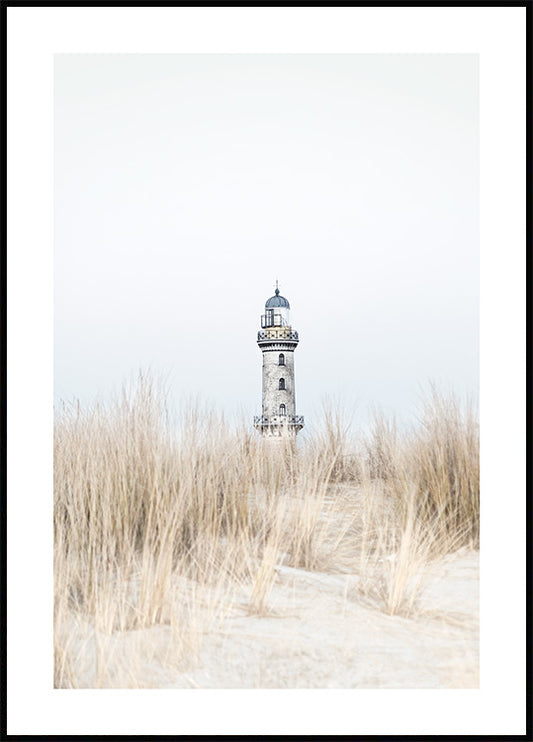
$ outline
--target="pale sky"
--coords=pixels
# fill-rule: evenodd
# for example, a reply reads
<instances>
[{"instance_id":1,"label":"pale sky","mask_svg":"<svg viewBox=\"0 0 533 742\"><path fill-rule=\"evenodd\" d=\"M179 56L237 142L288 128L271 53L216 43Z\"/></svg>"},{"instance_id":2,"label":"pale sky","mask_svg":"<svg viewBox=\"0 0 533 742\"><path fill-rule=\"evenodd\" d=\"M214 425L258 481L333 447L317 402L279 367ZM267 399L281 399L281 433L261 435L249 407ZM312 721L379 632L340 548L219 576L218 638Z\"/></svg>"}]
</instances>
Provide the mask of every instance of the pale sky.
<instances>
[{"instance_id":1,"label":"pale sky","mask_svg":"<svg viewBox=\"0 0 533 742\"><path fill-rule=\"evenodd\" d=\"M291 304L292 325L301 335L295 358L297 411L311 428L326 397L339 399L362 426L372 406L406 419L415 411L421 388L431 379L443 388L477 397L479 377L479 199L478 64L476 55L202 55L116 55L56 55L55 65L55 399L89 401L110 395L142 367L166 378L174 401L198 395L232 415L241 413L250 419L261 411L261 354L255 340L266 299L273 294L276 280Z\"/></svg>"}]
</instances>

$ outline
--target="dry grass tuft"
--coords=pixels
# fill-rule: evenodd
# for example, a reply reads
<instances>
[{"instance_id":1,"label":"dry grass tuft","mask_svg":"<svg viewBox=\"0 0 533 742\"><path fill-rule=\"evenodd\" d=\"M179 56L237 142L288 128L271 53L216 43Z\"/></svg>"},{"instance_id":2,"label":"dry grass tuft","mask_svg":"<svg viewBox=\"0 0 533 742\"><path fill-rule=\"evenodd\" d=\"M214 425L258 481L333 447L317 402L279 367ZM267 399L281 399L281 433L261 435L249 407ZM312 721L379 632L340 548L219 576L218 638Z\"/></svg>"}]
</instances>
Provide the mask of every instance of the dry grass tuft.
<instances>
[{"instance_id":1,"label":"dry grass tuft","mask_svg":"<svg viewBox=\"0 0 533 742\"><path fill-rule=\"evenodd\" d=\"M400 436L392 423L377 416L373 430L364 440L352 439L339 411L326 411L322 434L298 447L269 448L266 442L244 430L230 430L222 417L195 404L185 408L176 424L171 419L164 391L144 375L112 404L83 410L77 404L64 409L56 419L54 459L55 687L145 687L153 682L158 688L167 681L153 672L154 664L171 672L186 671L199 661L203 636L229 612L241 609L237 596L247 591L249 614L267 615L276 565L353 573L359 577L359 594L388 614L415 615L424 565L433 558L464 546L479 547L479 432L474 411L431 390L418 428ZM156 648L153 630L159 632Z\"/></svg>"}]
</instances>

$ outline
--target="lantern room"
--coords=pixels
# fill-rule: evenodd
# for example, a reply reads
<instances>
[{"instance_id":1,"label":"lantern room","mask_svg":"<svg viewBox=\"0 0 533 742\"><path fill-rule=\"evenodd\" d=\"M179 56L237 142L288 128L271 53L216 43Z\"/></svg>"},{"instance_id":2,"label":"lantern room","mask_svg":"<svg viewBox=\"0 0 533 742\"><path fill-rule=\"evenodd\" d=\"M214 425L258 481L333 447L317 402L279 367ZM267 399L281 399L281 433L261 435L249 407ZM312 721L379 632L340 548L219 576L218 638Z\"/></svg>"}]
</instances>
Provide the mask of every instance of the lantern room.
<instances>
[{"instance_id":1,"label":"lantern room","mask_svg":"<svg viewBox=\"0 0 533 742\"><path fill-rule=\"evenodd\" d=\"M290 305L288 300L279 294L279 290L276 286L275 295L266 300L265 307L265 314L261 316L261 328L278 327L286 327L290 326L290 319L289 315Z\"/></svg>"}]
</instances>

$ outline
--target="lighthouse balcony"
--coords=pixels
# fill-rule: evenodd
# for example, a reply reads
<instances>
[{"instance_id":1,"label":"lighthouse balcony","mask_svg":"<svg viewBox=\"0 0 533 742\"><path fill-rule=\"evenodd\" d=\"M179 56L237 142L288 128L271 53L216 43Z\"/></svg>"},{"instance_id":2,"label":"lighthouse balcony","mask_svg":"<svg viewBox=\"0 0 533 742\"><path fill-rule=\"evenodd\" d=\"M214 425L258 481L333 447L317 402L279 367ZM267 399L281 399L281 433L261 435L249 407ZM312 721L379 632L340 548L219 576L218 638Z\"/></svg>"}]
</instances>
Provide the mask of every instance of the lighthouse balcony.
<instances>
[{"instance_id":1,"label":"lighthouse balcony","mask_svg":"<svg viewBox=\"0 0 533 742\"><path fill-rule=\"evenodd\" d=\"M290 340L298 342L298 332L288 327L281 327L275 329L259 330L257 338L258 342L273 340Z\"/></svg>"},{"instance_id":2,"label":"lighthouse balcony","mask_svg":"<svg viewBox=\"0 0 533 742\"><path fill-rule=\"evenodd\" d=\"M280 327L288 325L287 317L280 313L274 313L273 310L269 310L265 315L261 315L261 328L274 327Z\"/></svg>"},{"instance_id":3,"label":"lighthouse balcony","mask_svg":"<svg viewBox=\"0 0 533 742\"><path fill-rule=\"evenodd\" d=\"M300 428L304 427L304 416L295 416L278 415L274 416L254 416L254 427L258 428L274 426L296 426Z\"/></svg>"}]
</instances>

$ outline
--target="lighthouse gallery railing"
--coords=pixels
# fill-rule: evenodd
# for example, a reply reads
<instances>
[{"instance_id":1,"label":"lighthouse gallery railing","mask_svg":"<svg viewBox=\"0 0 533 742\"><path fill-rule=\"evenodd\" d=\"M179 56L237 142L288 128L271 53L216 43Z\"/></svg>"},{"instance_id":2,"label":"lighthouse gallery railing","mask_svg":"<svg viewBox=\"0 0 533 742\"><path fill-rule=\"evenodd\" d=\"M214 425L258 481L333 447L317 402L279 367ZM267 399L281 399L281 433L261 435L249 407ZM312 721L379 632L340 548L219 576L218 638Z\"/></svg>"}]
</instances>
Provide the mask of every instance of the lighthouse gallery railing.
<instances>
[{"instance_id":1,"label":"lighthouse gallery railing","mask_svg":"<svg viewBox=\"0 0 533 742\"><path fill-rule=\"evenodd\" d=\"M269 425L279 425L281 420L282 424L293 425L304 425L304 416L293 416L279 415L274 417L262 416L254 416L254 425L268 426Z\"/></svg>"},{"instance_id":2,"label":"lighthouse gallery railing","mask_svg":"<svg viewBox=\"0 0 533 742\"><path fill-rule=\"evenodd\" d=\"M293 330L287 331L284 337L278 338L273 338L267 335L266 331L262 330L258 332L258 341L265 340L274 340L272 341L281 340L294 340L298 341L298 332Z\"/></svg>"}]
</instances>

